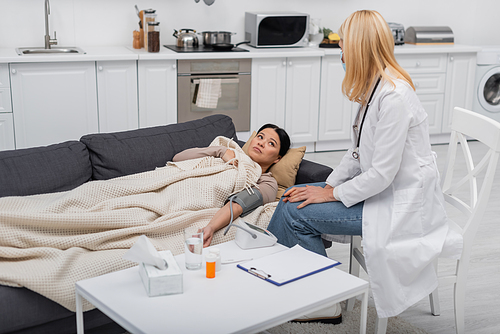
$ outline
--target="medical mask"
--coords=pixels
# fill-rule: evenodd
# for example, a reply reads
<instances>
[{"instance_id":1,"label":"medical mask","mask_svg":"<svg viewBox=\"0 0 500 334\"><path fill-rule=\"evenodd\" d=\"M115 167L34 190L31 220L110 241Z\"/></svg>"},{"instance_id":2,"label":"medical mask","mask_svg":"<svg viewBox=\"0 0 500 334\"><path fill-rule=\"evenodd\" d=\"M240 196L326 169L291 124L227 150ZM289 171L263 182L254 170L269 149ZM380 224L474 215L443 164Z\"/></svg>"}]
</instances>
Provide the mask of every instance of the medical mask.
<instances>
[{"instance_id":1,"label":"medical mask","mask_svg":"<svg viewBox=\"0 0 500 334\"><path fill-rule=\"evenodd\" d=\"M342 61L343 55L343 53L341 49L340 51L340 58L342 66L345 72L346 70L346 66L345 62Z\"/></svg>"}]
</instances>

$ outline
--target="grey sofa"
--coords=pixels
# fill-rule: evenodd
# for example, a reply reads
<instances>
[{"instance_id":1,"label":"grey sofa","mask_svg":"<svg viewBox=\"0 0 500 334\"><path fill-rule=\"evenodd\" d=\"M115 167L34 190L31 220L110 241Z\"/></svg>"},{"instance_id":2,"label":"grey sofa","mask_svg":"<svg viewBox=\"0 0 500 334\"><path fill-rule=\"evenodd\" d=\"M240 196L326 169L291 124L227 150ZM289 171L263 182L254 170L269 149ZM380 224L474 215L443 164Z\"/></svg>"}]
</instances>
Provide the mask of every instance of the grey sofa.
<instances>
[{"instance_id":1,"label":"grey sofa","mask_svg":"<svg viewBox=\"0 0 500 334\"><path fill-rule=\"evenodd\" d=\"M201 119L184 123L161 126L108 134L93 134L84 136L78 141L70 141L50 146L0 152L0 197L9 196L19 196L66 191L92 180L101 180L151 170L164 165L178 152L191 147L206 147L217 136L222 135L237 140L235 129L230 117L219 115L215 115ZM0 285L0 333L76 333L76 321L75 314L58 304L26 288L17 288ZM85 333L125 333L123 329L98 310L95 309L84 313ZM296 178L296 184L324 181L331 171L329 167L303 159ZM245 142L237 141L241 146Z\"/></svg>"}]
</instances>

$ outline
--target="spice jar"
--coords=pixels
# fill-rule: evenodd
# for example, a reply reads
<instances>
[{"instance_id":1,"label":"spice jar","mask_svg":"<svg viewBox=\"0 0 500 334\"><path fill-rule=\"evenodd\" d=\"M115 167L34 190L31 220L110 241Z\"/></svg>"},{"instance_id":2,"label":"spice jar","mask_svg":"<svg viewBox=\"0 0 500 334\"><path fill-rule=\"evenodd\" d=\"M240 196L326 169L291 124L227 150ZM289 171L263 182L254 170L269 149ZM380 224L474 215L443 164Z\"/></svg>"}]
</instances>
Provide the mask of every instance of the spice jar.
<instances>
[{"instance_id":1,"label":"spice jar","mask_svg":"<svg viewBox=\"0 0 500 334\"><path fill-rule=\"evenodd\" d=\"M143 19L144 41L144 47L147 52L148 50L148 23L156 21L156 13L155 15L156 10L152 9L146 9L145 11L144 9Z\"/></svg>"},{"instance_id":2,"label":"spice jar","mask_svg":"<svg viewBox=\"0 0 500 334\"><path fill-rule=\"evenodd\" d=\"M160 38L159 23L161 22L148 22L147 35L147 51L150 52L159 52L160 50Z\"/></svg>"},{"instance_id":3,"label":"spice jar","mask_svg":"<svg viewBox=\"0 0 500 334\"><path fill-rule=\"evenodd\" d=\"M133 33L133 48L136 49L141 49L140 36L140 32L136 30L134 30Z\"/></svg>"}]
</instances>

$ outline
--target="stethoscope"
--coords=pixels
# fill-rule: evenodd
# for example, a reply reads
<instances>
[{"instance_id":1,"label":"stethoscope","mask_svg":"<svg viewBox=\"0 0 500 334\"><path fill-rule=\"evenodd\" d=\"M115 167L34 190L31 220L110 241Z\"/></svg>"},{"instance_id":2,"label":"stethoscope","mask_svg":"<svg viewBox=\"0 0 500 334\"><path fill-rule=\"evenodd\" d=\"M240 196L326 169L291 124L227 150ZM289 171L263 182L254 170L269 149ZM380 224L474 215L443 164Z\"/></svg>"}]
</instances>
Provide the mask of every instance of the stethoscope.
<instances>
[{"instance_id":1,"label":"stethoscope","mask_svg":"<svg viewBox=\"0 0 500 334\"><path fill-rule=\"evenodd\" d=\"M357 141L357 145L355 149L354 149L352 153L352 157L357 160L359 159L359 149L361 134L366 115L371 102L375 92L376 91L381 79L379 78L376 83L373 89L367 104L366 109L364 113L360 124L358 136ZM353 125L353 129L355 130L357 129L357 125Z\"/></svg>"}]
</instances>

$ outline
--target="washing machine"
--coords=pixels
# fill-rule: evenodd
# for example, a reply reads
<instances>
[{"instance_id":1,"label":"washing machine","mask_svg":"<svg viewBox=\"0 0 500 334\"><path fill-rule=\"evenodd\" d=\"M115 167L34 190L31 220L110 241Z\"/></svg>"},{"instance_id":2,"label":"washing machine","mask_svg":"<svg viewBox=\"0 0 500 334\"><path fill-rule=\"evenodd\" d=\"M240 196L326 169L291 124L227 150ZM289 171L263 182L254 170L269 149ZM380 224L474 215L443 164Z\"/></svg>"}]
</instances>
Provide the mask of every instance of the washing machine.
<instances>
[{"instance_id":1,"label":"washing machine","mask_svg":"<svg viewBox=\"0 0 500 334\"><path fill-rule=\"evenodd\" d=\"M497 121L500 121L500 46L496 47L483 47L477 55L477 64L476 71L475 88L473 106L474 111L489 117Z\"/></svg>"}]
</instances>

